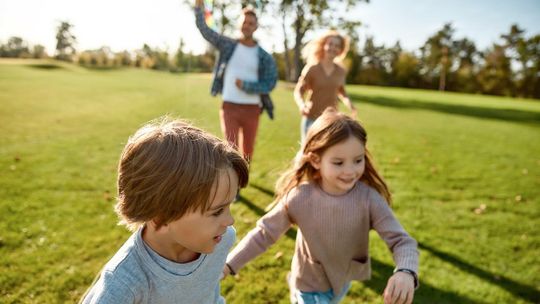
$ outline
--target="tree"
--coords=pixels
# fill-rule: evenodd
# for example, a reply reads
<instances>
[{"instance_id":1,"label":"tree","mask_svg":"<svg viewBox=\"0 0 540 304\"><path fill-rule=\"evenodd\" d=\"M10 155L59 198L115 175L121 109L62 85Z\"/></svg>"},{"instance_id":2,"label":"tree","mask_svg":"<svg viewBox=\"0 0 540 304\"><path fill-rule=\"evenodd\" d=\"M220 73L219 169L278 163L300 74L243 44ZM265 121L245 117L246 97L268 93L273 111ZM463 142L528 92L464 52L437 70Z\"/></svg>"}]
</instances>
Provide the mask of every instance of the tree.
<instances>
[{"instance_id":1,"label":"tree","mask_svg":"<svg viewBox=\"0 0 540 304\"><path fill-rule=\"evenodd\" d=\"M392 72L394 80L396 85L402 87L420 87L419 71L420 63L417 57L413 53L407 52L401 52L398 57L393 66Z\"/></svg>"},{"instance_id":2,"label":"tree","mask_svg":"<svg viewBox=\"0 0 540 304\"><path fill-rule=\"evenodd\" d=\"M539 49L538 35L535 36L528 39L524 36L525 31L516 24L511 26L509 33L501 35L506 54L518 67L514 74L515 90L514 95L525 97L531 97L535 96L535 87L538 82L539 74L538 66Z\"/></svg>"},{"instance_id":3,"label":"tree","mask_svg":"<svg viewBox=\"0 0 540 304\"><path fill-rule=\"evenodd\" d=\"M435 78L439 77L438 89L442 91L446 90L446 79L448 71L452 64L454 54L452 51L452 37L455 30L454 29L451 23L446 23L443 28L429 38L421 48L422 58L422 62L424 65L424 73L429 83L433 83Z\"/></svg>"},{"instance_id":4,"label":"tree","mask_svg":"<svg viewBox=\"0 0 540 304\"><path fill-rule=\"evenodd\" d=\"M56 58L60 60L71 61L72 54L75 54L75 50L76 38L71 32L73 25L63 20L57 28L56 39L57 40L56 49L57 53Z\"/></svg>"},{"instance_id":5,"label":"tree","mask_svg":"<svg viewBox=\"0 0 540 304\"><path fill-rule=\"evenodd\" d=\"M187 68L187 66L184 61L185 61L186 56L187 57L183 50L185 46L185 44L182 38L181 37L180 42L177 51L175 55L175 65L178 71L183 72L185 72Z\"/></svg>"},{"instance_id":6,"label":"tree","mask_svg":"<svg viewBox=\"0 0 540 304\"><path fill-rule=\"evenodd\" d=\"M464 38L453 42L453 52L455 55L455 59L457 62L457 68L454 77L455 77L454 90L472 93L478 91L478 85L476 81L477 65L480 55L476 48L474 42L466 38Z\"/></svg>"},{"instance_id":7,"label":"tree","mask_svg":"<svg viewBox=\"0 0 540 304\"><path fill-rule=\"evenodd\" d=\"M33 46L32 53L33 58L47 58L47 54L44 46L39 44Z\"/></svg>"},{"instance_id":8,"label":"tree","mask_svg":"<svg viewBox=\"0 0 540 304\"><path fill-rule=\"evenodd\" d=\"M335 21L343 21L339 14L340 7L344 14L361 2L369 2L369 0L356 1L354 0L325 0L321 1L289 0L280 0L278 5L280 13L290 15L293 21L291 25L287 25L288 28L292 26L294 33L293 61L292 68L293 80L296 81L300 75L302 67L301 52L304 42L304 38L309 31L319 28L332 26L342 28L343 24ZM283 18L284 22L287 19Z\"/></svg>"},{"instance_id":9,"label":"tree","mask_svg":"<svg viewBox=\"0 0 540 304\"><path fill-rule=\"evenodd\" d=\"M14 36L9 38L7 43L1 46L0 51L0 56L2 57L19 58L23 58L30 57L30 53L29 51L28 44L20 37Z\"/></svg>"},{"instance_id":10,"label":"tree","mask_svg":"<svg viewBox=\"0 0 540 304\"><path fill-rule=\"evenodd\" d=\"M506 55L504 46L495 44L483 55L484 63L479 70L477 77L480 86L483 93L498 95L512 95L513 89L511 63L511 59Z\"/></svg>"},{"instance_id":11,"label":"tree","mask_svg":"<svg viewBox=\"0 0 540 304\"><path fill-rule=\"evenodd\" d=\"M383 84L383 80L385 77L385 70L382 59L384 52L384 46L376 46L373 37L367 37L361 52L361 67L356 79L355 78L355 83L358 83L372 85L379 85Z\"/></svg>"}]
</instances>

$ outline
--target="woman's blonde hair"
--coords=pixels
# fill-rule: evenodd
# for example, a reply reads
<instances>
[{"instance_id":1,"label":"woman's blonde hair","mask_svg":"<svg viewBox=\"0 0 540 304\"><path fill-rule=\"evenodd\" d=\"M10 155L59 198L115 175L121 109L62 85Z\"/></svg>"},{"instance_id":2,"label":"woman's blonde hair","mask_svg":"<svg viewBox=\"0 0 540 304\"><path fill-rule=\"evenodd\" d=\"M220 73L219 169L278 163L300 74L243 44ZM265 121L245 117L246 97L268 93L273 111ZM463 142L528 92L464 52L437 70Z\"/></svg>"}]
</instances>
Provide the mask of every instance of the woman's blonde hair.
<instances>
[{"instance_id":1,"label":"woman's blonde hair","mask_svg":"<svg viewBox=\"0 0 540 304\"><path fill-rule=\"evenodd\" d=\"M302 148L302 154L300 158L296 159L292 168L284 173L278 180L276 186L276 200L274 204L278 202L290 191L304 181L320 183L321 177L319 171L312 166L310 159L310 153L314 153L320 157L329 148L346 140L352 136L358 138L366 147L367 139L367 133L360 123L342 113L337 112L334 108L327 108L324 112L313 124L310 128ZM386 183L375 167L369 151L365 147L365 171L359 180L372 187L385 198L389 205L392 200L391 194Z\"/></svg>"},{"instance_id":2,"label":"woman's blonde hair","mask_svg":"<svg viewBox=\"0 0 540 304\"><path fill-rule=\"evenodd\" d=\"M238 187L246 187L248 180L248 165L242 156L229 144L210 134L183 121L166 118L145 125L130 137L121 155L118 170L118 197L115 209L121 219L120 223L125 225L131 230L135 230L146 222L153 221L157 228L181 217L187 213L197 211L204 212L210 208L220 172L230 168L238 175Z\"/></svg>"},{"instance_id":3,"label":"woman's blonde hair","mask_svg":"<svg viewBox=\"0 0 540 304\"><path fill-rule=\"evenodd\" d=\"M319 63L322 59L324 55L324 46L328 39L333 37L337 38L341 41L342 51L334 60L337 63L341 63L344 59L349 49L349 39L348 37L337 32L337 31L332 30L327 32L323 35L318 38L311 41L303 48L302 53L302 57L306 60L306 64L310 65Z\"/></svg>"}]
</instances>

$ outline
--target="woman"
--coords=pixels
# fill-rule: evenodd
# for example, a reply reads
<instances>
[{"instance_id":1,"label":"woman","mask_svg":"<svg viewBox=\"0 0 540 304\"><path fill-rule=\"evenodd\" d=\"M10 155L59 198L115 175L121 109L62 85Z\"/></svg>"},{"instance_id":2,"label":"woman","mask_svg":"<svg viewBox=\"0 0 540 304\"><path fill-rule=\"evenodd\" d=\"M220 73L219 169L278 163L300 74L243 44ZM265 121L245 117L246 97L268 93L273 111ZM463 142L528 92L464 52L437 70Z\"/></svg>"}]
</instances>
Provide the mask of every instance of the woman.
<instances>
[{"instance_id":1,"label":"woman","mask_svg":"<svg viewBox=\"0 0 540 304\"><path fill-rule=\"evenodd\" d=\"M349 108L353 117L356 117L356 109L348 97L345 91L345 87L346 71L342 65L342 62L346 55L349 47L349 43L348 38L335 31L329 31L321 37L310 42L302 51L303 56L307 63L303 70L295 89L294 94L294 98L302 116L301 129L302 142L303 142L307 131L316 118L320 116L327 107L332 107L337 109L338 103L338 98Z\"/></svg>"}]
</instances>

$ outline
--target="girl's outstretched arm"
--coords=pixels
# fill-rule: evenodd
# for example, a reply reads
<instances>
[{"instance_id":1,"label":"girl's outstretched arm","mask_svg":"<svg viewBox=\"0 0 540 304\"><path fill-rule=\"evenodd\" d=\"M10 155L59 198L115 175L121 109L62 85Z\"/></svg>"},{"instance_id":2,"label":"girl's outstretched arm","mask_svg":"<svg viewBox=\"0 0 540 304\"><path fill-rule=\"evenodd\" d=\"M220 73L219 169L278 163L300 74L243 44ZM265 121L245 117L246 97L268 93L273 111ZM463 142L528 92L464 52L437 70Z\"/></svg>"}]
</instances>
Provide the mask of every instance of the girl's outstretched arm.
<instances>
[{"instance_id":1,"label":"girl's outstretched arm","mask_svg":"<svg viewBox=\"0 0 540 304\"><path fill-rule=\"evenodd\" d=\"M260 219L259 219L255 228L249 232L229 254L227 258L227 263L224 270L224 275L228 274L232 272L236 273L248 262L264 252L273 244L291 227L292 223L291 219L289 218L287 204L282 200L269 212Z\"/></svg>"}]
</instances>

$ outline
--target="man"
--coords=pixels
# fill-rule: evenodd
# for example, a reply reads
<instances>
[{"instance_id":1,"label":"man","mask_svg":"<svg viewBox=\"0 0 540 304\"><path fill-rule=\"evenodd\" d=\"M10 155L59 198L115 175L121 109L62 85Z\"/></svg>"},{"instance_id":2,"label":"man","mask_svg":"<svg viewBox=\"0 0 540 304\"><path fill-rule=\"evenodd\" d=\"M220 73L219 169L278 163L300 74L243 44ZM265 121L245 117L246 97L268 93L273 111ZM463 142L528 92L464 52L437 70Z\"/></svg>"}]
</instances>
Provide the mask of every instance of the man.
<instances>
[{"instance_id":1,"label":"man","mask_svg":"<svg viewBox=\"0 0 540 304\"><path fill-rule=\"evenodd\" d=\"M219 50L219 57L215 69L211 91L212 95L222 94L223 101L220 113L221 128L225 138L239 148L239 137L242 137L241 148L244 158L249 162L252 158L261 109L261 94L267 94L275 87L277 79L277 72L276 65L271 55L261 48L252 36L258 27L258 21L255 12L249 9L243 9L239 24L241 37L237 40L219 34L207 26L204 19L204 5L203 0L195 0L195 8L196 24L203 37Z\"/></svg>"}]
</instances>

